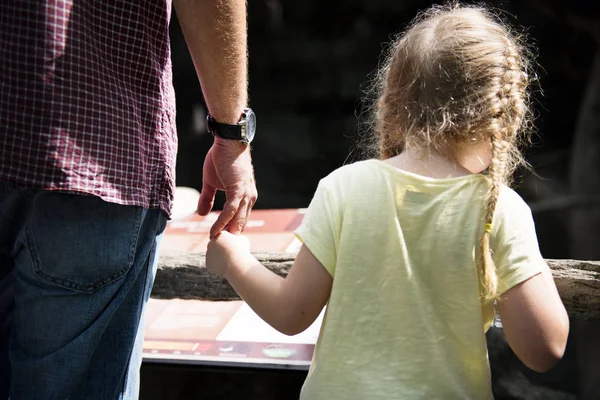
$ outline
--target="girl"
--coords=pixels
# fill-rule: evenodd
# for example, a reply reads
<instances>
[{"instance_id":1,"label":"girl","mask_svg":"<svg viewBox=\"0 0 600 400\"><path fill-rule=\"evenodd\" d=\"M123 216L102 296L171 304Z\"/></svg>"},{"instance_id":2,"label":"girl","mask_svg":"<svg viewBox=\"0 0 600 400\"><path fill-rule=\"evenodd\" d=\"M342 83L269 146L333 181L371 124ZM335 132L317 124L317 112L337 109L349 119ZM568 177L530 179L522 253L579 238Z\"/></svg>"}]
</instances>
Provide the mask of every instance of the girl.
<instances>
[{"instance_id":1,"label":"girl","mask_svg":"<svg viewBox=\"0 0 600 400\"><path fill-rule=\"evenodd\" d=\"M492 399L485 334L493 319L496 302L509 345L523 362L535 371L548 371L563 355L568 333L568 319L549 270L539 251L532 215L527 204L505 184L522 159L517 149L528 114L528 73L524 51L517 40L484 9L454 5L429 9L394 43L378 78L378 98L374 106L374 132L381 157L344 166L321 180L303 222L295 234L304 243L287 278L281 278L260 265L250 253L247 239L224 232L208 245L207 266L212 272L225 276L238 293L265 321L284 334L295 335L308 327L328 304L311 367L300 399L322 400L409 399Z\"/></svg>"}]
</instances>

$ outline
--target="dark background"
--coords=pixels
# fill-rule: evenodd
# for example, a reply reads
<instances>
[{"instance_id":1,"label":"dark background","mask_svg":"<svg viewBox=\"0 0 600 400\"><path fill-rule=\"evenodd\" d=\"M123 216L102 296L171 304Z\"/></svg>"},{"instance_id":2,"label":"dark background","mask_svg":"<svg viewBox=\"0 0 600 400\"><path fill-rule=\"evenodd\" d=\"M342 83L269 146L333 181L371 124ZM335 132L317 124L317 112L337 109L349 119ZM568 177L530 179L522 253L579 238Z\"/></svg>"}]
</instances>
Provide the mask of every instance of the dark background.
<instances>
[{"instance_id":1,"label":"dark background","mask_svg":"<svg viewBox=\"0 0 600 400\"><path fill-rule=\"evenodd\" d=\"M251 0L249 6L250 97L259 122L257 136L252 145L259 195L255 208L295 208L308 206L319 179L344 164L361 158L358 130L363 104L361 100L370 75L376 70L382 49L418 12L435 2L421 0L323 0L315 1ZM535 172L521 172L517 177L517 189L532 208L542 253L547 258L600 259L600 68L600 15L596 12L597 2L580 0L513 0L486 3L503 10L508 23L524 27L536 49L541 92L535 92L536 132L534 145L525 153ZM535 374L524 367L511 352L498 329L487 332L496 399L600 399L600 324L572 320L567 353L559 365L547 374ZM142 399L218 398L225 399L267 399L296 398L305 373L235 371L228 369L205 369L146 365L142 369ZM204 129L205 110L197 77L175 17L171 29L175 88L177 97L179 148L176 184L201 189L201 163L213 140ZM222 204L223 195L216 203L217 210Z\"/></svg>"}]
</instances>

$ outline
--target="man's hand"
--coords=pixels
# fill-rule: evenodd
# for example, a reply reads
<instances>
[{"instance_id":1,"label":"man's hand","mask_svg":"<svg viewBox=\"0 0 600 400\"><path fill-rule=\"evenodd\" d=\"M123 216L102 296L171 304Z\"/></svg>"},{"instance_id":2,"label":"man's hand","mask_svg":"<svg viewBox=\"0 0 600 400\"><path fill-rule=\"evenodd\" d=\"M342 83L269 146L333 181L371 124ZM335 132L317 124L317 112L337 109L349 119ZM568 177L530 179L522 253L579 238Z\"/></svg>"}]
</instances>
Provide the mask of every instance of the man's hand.
<instances>
[{"instance_id":1,"label":"man's hand","mask_svg":"<svg viewBox=\"0 0 600 400\"><path fill-rule=\"evenodd\" d=\"M215 137L215 141L206 156L203 168L203 184L198 204L198 215L207 215L213 207L216 190L225 190L226 200L223 210L211 228L210 233L210 239L217 237L221 231L225 229L233 234L241 233L250 217L250 212L257 198L257 192L249 147L239 142Z\"/></svg>"}]
</instances>

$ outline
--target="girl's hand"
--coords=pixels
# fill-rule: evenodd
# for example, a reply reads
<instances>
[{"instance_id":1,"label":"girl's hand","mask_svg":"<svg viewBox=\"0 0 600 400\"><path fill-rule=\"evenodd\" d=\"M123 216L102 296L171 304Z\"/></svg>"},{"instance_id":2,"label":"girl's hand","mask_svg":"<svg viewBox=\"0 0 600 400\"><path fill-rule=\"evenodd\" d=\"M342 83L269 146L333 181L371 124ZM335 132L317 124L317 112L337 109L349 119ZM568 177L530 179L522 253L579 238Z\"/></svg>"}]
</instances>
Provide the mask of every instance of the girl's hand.
<instances>
[{"instance_id":1,"label":"girl's hand","mask_svg":"<svg viewBox=\"0 0 600 400\"><path fill-rule=\"evenodd\" d=\"M234 235L226 231L222 231L218 237L209 242L206 255L206 266L209 271L215 274L223 276L227 274L229 268L234 267L243 266L248 258L250 251L250 243L246 236Z\"/></svg>"}]
</instances>

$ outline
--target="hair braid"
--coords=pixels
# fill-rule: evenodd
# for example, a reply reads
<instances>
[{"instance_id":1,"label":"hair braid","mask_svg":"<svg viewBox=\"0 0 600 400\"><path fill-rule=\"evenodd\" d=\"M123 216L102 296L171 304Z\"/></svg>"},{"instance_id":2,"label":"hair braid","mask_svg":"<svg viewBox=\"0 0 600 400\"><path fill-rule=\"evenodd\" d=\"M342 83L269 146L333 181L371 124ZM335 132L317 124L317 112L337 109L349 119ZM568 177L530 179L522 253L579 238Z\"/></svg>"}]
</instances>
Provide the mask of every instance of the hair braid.
<instances>
[{"instance_id":1,"label":"hair braid","mask_svg":"<svg viewBox=\"0 0 600 400\"><path fill-rule=\"evenodd\" d=\"M519 62L520 55L516 48L507 40L506 45L506 59L505 72L499 82L499 88L496 99L492 105L492 111L496 117L492 122L491 136L492 156L488 178L490 185L485 200L485 228L481 243L481 272L480 277L482 298L487 301L497 298L497 288L498 280L495 265L492 257L490 245L490 234L495 210L502 185L508 184L518 161L523 161L515 144L515 139L522 125L527 109L524 95L524 91L527 84L526 77Z\"/></svg>"},{"instance_id":2,"label":"hair braid","mask_svg":"<svg viewBox=\"0 0 600 400\"><path fill-rule=\"evenodd\" d=\"M481 272L480 276L481 290L481 295L484 300L492 300L496 297L498 280L494 262L491 254L490 241L490 234L494 213L499 196L501 187L505 180L504 175L505 170L507 153L506 148L506 142L501 139L500 135L495 134L491 136L492 152L492 158L489 170L489 176L490 186L486 195L485 222L485 228L481 242Z\"/></svg>"}]
</instances>

